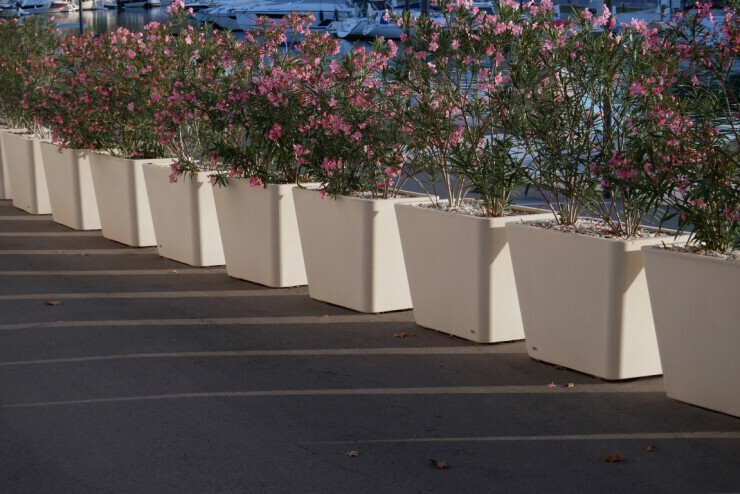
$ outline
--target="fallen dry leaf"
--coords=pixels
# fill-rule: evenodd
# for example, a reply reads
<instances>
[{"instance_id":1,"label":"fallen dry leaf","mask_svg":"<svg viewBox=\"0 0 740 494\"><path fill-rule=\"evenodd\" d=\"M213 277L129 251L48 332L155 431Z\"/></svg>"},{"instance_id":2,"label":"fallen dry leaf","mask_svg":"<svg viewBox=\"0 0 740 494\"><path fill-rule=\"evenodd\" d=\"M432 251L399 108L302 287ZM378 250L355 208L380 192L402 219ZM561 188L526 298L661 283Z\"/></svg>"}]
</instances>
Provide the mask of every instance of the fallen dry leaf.
<instances>
[{"instance_id":1,"label":"fallen dry leaf","mask_svg":"<svg viewBox=\"0 0 740 494\"><path fill-rule=\"evenodd\" d=\"M619 454L615 454L613 455L609 455L605 457L604 456L604 461L607 462L611 463L620 462L621 460L621 455Z\"/></svg>"},{"instance_id":2,"label":"fallen dry leaf","mask_svg":"<svg viewBox=\"0 0 740 494\"><path fill-rule=\"evenodd\" d=\"M61 301L57 301L47 300L44 303L44 305L50 306L54 306L61 305Z\"/></svg>"},{"instance_id":3,"label":"fallen dry leaf","mask_svg":"<svg viewBox=\"0 0 740 494\"><path fill-rule=\"evenodd\" d=\"M567 383L565 387L570 388L574 388L575 386L575 384L573 383Z\"/></svg>"},{"instance_id":4,"label":"fallen dry leaf","mask_svg":"<svg viewBox=\"0 0 740 494\"><path fill-rule=\"evenodd\" d=\"M345 456L348 457L352 458L353 457L358 457L359 455L359 451L357 450L352 450L345 453Z\"/></svg>"},{"instance_id":5,"label":"fallen dry leaf","mask_svg":"<svg viewBox=\"0 0 740 494\"><path fill-rule=\"evenodd\" d=\"M430 460L433 466L440 469L444 469L449 468L449 464L442 460L438 460L432 459Z\"/></svg>"},{"instance_id":6,"label":"fallen dry leaf","mask_svg":"<svg viewBox=\"0 0 740 494\"><path fill-rule=\"evenodd\" d=\"M404 338L408 336L408 334L404 332L397 332L396 334L395 332L393 336L396 338Z\"/></svg>"},{"instance_id":7,"label":"fallen dry leaf","mask_svg":"<svg viewBox=\"0 0 740 494\"><path fill-rule=\"evenodd\" d=\"M654 445L650 445L645 448L645 451L650 452L655 452L657 449L658 448Z\"/></svg>"},{"instance_id":8,"label":"fallen dry leaf","mask_svg":"<svg viewBox=\"0 0 740 494\"><path fill-rule=\"evenodd\" d=\"M329 315L325 314L321 316L322 319L326 319L329 318Z\"/></svg>"}]
</instances>

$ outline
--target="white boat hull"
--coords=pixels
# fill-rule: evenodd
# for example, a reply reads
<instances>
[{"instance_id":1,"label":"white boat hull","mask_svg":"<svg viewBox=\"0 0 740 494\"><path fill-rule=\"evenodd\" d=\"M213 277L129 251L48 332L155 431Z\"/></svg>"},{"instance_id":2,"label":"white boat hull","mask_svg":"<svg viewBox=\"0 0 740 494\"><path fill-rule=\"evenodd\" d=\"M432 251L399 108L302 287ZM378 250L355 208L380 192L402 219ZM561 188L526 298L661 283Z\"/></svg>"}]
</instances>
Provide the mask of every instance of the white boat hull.
<instances>
[{"instance_id":1,"label":"white boat hull","mask_svg":"<svg viewBox=\"0 0 740 494\"><path fill-rule=\"evenodd\" d=\"M291 13L310 14L314 15L314 21L309 27L311 31L325 32L332 23L347 19L354 14L354 9L344 4L320 3L307 3L298 2L282 4L262 4L258 6L248 8L238 13L237 19L240 30L249 31L262 29L258 22L259 17L267 17L277 22ZM285 32L288 39L294 38L289 33Z\"/></svg>"},{"instance_id":2,"label":"white boat hull","mask_svg":"<svg viewBox=\"0 0 740 494\"><path fill-rule=\"evenodd\" d=\"M341 21L335 21L329 26L328 31L335 36L342 39L348 38L363 37L364 35L364 30L368 24L368 19L364 18L352 18Z\"/></svg>"}]
</instances>

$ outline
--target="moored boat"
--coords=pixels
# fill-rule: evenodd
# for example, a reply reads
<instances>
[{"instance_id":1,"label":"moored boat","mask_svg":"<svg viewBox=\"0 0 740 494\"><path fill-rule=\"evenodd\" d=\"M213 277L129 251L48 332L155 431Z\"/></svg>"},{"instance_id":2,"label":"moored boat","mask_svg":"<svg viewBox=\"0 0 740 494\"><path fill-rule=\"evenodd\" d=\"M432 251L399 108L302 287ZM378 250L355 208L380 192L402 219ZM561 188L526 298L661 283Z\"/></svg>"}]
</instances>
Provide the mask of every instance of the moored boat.
<instances>
[{"instance_id":1,"label":"moored boat","mask_svg":"<svg viewBox=\"0 0 740 494\"><path fill-rule=\"evenodd\" d=\"M300 0L288 2L268 1L248 6L239 10L237 14L237 21L241 30L257 30L261 29L258 19L267 18L277 23L290 14L295 13L302 15L312 15L314 19L309 27L311 31L325 31L334 22L344 20L354 15L354 8L350 4L343 0L334 1L330 0ZM295 42L294 37L291 33L285 32L288 39Z\"/></svg>"},{"instance_id":2,"label":"moored boat","mask_svg":"<svg viewBox=\"0 0 740 494\"><path fill-rule=\"evenodd\" d=\"M15 0L8 0L0 2L0 18L7 18L16 17L20 15Z\"/></svg>"},{"instance_id":3,"label":"moored boat","mask_svg":"<svg viewBox=\"0 0 740 494\"><path fill-rule=\"evenodd\" d=\"M239 10L255 3L250 0L249 2L231 2L196 11L195 16L196 20L202 23L208 23L226 30L238 31L242 30L237 21L237 17Z\"/></svg>"},{"instance_id":4,"label":"moored boat","mask_svg":"<svg viewBox=\"0 0 740 494\"><path fill-rule=\"evenodd\" d=\"M78 10L78 6L69 0L19 0L17 4L19 14L24 15L47 13L70 12Z\"/></svg>"}]
</instances>

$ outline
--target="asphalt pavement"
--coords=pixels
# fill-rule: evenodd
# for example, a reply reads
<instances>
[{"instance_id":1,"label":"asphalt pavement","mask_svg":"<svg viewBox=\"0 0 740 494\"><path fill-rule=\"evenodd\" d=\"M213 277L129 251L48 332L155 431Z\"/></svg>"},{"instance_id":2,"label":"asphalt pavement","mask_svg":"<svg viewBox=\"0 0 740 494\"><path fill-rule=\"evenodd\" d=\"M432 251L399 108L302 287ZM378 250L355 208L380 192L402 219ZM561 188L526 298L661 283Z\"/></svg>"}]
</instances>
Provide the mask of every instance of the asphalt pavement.
<instances>
[{"instance_id":1,"label":"asphalt pavement","mask_svg":"<svg viewBox=\"0 0 740 494\"><path fill-rule=\"evenodd\" d=\"M53 222L50 216L33 216L14 208L8 200L0 201L0 493L442 493L581 492L612 493L740 492L740 419L667 399L661 377L611 383L530 359L522 342L479 345L419 327L410 311L376 315L361 314L310 299L307 288L272 289L227 277L224 268L193 268L159 257L155 248L130 248L102 238L100 232L76 232Z\"/></svg>"}]
</instances>

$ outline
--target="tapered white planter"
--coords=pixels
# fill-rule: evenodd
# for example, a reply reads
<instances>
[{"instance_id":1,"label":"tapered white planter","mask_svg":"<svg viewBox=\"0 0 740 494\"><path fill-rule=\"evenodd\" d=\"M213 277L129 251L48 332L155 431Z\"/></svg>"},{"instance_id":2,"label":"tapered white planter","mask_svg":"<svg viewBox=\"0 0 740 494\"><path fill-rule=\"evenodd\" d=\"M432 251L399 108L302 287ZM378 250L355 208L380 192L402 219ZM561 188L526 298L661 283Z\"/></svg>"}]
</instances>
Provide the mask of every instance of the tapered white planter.
<instances>
[{"instance_id":1,"label":"tapered white planter","mask_svg":"<svg viewBox=\"0 0 740 494\"><path fill-rule=\"evenodd\" d=\"M305 285L307 281L292 191L294 184L269 184L264 187L252 187L247 180L231 178L227 186L215 186L213 190L225 257L227 274L232 277L249 281L272 287L285 287Z\"/></svg>"},{"instance_id":2,"label":"tapered white planter","mask_svg":"<svg viewBox=\"0 0 740 494\"><path fill-rule=\"evenodd\" d=\"M77 230L96 230L101 228L100 221L90 165L88 151L61 148L57 145L44 142L40 146L52 209L53 221Z\"/></svg>"},{"instance_id":3,"label":"tapered white planter","mask_svg":"<svg viewBox=\"0 0 740 494\"><path fill-rule=\"evenodd\" d=\"M169 178L172 172L168 164L145 164L143 167L145 180L151 211L158 251L161 256L197 267L221 265L225 263L224 254L214 200L213 189L207 172L201 172L191 176L181 176L177 182L171 183Z\"/></svg>"},{"instance_id":4,"label":"tapered white planter","mask_svg":"<svg viewBox=\"0 0 740 494\"><path fill-rule=\"evenodd\" d=\"M528 353L532 358L555 364L609 380L617 380L662 374L661 365L640 249L644 246L672 242L674 237L632 240L607 239L556 231L518 223L508 223L506 227L509 240Z\"/></svg>"},{"instance_id":5,"label":"tapered white planter","mask_svg":"<svg viewBox=\"0 0 740 494\"><path fill-rule=\"evenodd\" d=\"M3 132L0 136L3 142L5 157L4 165L7 169L13 206L32 214L48 214L52 212L43 164L43 160L40 148L41 140L24 135L20 135L9 132Z\"/></svg>"},{"instance_id":6,"label":"tapered white planter","mask_svg":"<svg viewBox=\"0 0 740 494\"><path fill-rule=\"evenodd\" d=\"M142 159L134 160L96 153L91 153L89 158L102 229L103 237L134 247L144 247L157 245L144 179L143 164L155 162L169 165L171 159Z\"/></svg>"},{"instance_id":7,"label":"tapered white planter","mask_svg":"<svg viewBox=\"0 0 740 494\"><path fill-rule=\"evenodd\" d=\"M408 309L412 307L394 208L395 203L414 202L424 202L425 198L380 199L371 200L340 196L334 199L328 196L324 199L319 192L295 187L293 191L310 295L314 299L349 308L360 312L374 313Z\"/></svg>"},{"instance_id":8,"label":"tapered white planter","mask_svg":"<svg viewBox=\"0 0 740 494\"><path fill-rule=\"evenodd\" d=\"M642 251L663 369L666 392L670 398L740 417L740 307L740 262L646 247Z\"/></svg>"},{"instance_id":9,"label":"tapered white planter","mask_svg":"<svg viewBox=\"0 0 740 494\"><path fill-rule=\"evenodd\" d=\"M6 155L2 137L0 136L0 199L11 199L12 195L9 176L8 172ZM16 132L22 130L20 129L0 128L0 135L9 132Z\"/></svg>"},{"instance_id":10,"label":"tapered white planter","mask_svg":"<svg viewBox=\"0 0 740 494\"><path fill-rule=\"evenodd\" d=\"M422 326L480 343L488 343L523 339L524 335L505 226L507 222L520 221L523 217L531 220L552 219L552 214L526 214L497 218L483 218L412 205L396 204L396 211L416 323Z\"/></svg>"}]
</instances>

